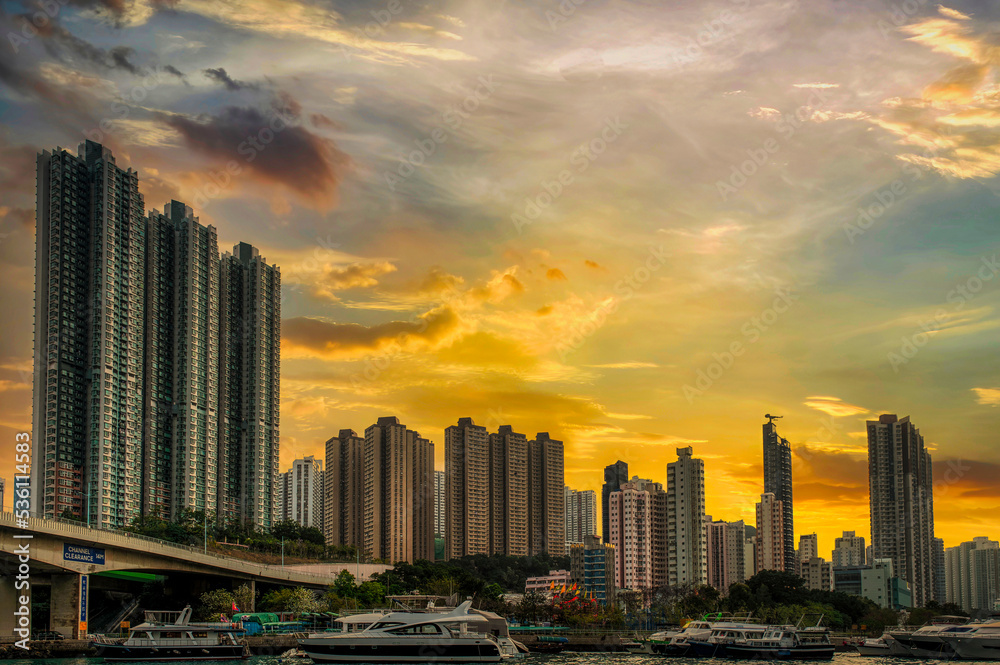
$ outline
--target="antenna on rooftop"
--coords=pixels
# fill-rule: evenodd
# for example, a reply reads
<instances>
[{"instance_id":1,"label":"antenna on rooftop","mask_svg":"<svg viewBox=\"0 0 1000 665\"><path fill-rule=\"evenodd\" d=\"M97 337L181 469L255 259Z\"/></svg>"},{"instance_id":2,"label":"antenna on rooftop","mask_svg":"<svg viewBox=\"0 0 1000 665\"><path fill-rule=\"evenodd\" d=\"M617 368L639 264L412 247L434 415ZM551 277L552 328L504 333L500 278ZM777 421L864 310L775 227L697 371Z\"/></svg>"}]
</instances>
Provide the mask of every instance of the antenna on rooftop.
<instances>
[{"instance_id":1,"label":"antenna on rooftop","mask_svg":"<svg viewBox=\"0 0 1000 665\"><path fill-rule=\"evenodd\" d=\"M773 420L776 419L782 418L784 416L778 416L769 414L765 414L765 418L769 419L768 420L768 424L773 424Z\"/></svg>"}]
</instances>

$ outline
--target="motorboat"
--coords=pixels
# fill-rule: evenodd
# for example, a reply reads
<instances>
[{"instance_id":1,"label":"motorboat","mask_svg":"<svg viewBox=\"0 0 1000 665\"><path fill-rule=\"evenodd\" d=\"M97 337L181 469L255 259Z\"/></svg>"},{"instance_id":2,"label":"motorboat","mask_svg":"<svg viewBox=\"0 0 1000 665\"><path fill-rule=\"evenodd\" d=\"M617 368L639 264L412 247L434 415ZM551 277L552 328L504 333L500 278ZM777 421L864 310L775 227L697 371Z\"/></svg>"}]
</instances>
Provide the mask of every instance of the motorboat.
<instances>
[{"instance_id":1,"label":"motorboat","mask_svg":"<svg viewBox=\"0 0 1000 665\"><path fill-rule=\"evenodd\" d=\"M795 628L787 626L768 626L759 637L755 634L742 640L738 639L725 645L725 657L737 659L762 660L832 660L835 649L829 638L829 630L819 626L804 628Z\"/></svg>"},{"instance_id":2,"label":"motorboat","mask_svg":"<svg viewBox=\"0 0 1000 665\"><path fill-rule=\"evenodd\" d=\"M242 640L245 631L239 623L221 622L191 622L192 608L188 606L179 612L146 611L144 622L130 629L128 637L123 639L104 636L95 636L90 644L97 649L97 654L107 662L222 660L247 659L251 654Z\"/></svg>"},{"instance_id":3,"label":"motorboat","mask_svg":"<svg viewBox=\"0 0 1000 665\"><path fill-rule=\"evenodd\" d=\"M896 641L887 634L883 634L880 638L866 638L861 643L853 645L861 656L893 656L890 641Z\"/></svg>"},{"instance_id":4,"label":"motorboat","mask_svg":"<svg viewBox=\"0 0 1000 665\"><path fill-rule=\"evenodd\" d=\"M632 653L649 654L665 654L672 639L681 632L678 630L663 630L652 633L645 639L638 639L632 646L627 646L627 650Z\"/></svg>"},{"instance_id":5,"label":"motorboat","mask_svg":"<svg viewBox=\"0 0 1000 665\"><path fill-rule=\"evenodd\" d=\"M956 655L962 659L969 660L1000 660L1000 622L995 621L967 627L973 628L961 634L953 633L941 636Z\"/></svg>"},{"instance_id":6,"label":"motorboat","mask_svg":"<svg viewBox=\"0 0 1000 665\"><path fill-rule=\"evenodd\" d=\"M893 638L908 650L908 656L924 659L937 659L954 657L955 653L944 637L954 635L958 636L973 630L974 626L967 625L969 621L968 617L952 616L939 616L933 618L929 623L912 632L894 631L890 633Z\"/></svg>"},{"instance_id":7,"label":"motorboat","mask_svg":"<svg viewBox=\"0 0 1000 665\"><path fill-rule=\"evenodd\" d=\"M704 639L693 639L689 641L690 649L687 655L690 656L716 658L727 656L728 646L734 644L762 638L765 632L769 627L762 624L721 621L713 623L709 636Z\"/></svg>"},{"instance_id":8,"label":"motorboat","mask_svg":"<svg viewBox=\"0 0 1000 665\"><path fill-rule=\"evenodd\" d=\"M655 652L661 655L681 657L687 656L691 649L690 644L691 640L707 640L712 630L712 621L704 618L700 620L690 621L665 644L658 646Z\"/></svg>"},{"instance_id":9,"label":"motorboat","mask_svg":"<svg viewBox=\"0 0 1000 665\"><path fill-rule=\"evenodd\" d=\"M391 612L361 631L340 633L317 633L298 640L299 646L313 661L327 663L366 663L431 662L466 663L499 662L505 659L504 648L497 637L489 632L487 616L470 610L472 600L467 600L451 611L444 612L433 609L397 611Z\"/></svg>"}]
</instances>

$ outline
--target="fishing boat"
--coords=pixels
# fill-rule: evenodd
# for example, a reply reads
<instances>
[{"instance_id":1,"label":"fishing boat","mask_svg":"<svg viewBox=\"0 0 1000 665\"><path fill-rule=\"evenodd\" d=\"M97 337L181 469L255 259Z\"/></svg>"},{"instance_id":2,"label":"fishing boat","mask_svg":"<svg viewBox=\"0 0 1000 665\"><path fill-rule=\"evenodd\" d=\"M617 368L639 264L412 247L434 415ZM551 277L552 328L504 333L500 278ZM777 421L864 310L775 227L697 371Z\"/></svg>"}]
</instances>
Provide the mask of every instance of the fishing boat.
<instances>
[{"instance_id":1,"label":"fishing boat","mask_svg":"<svg viewBox=\"0 0 1000 665\"><path fill-rule=\"evenodd\" d=\"M832 660L835 649L829 638L828 629L818 626L806 628L794 628L786 626L768 626L761 635L749 637L727 644L725 648L725 657L737 659L760 660Z\"/></svg>"},{"instance_id":2,"label":"fishing boat","mask_svg":"<svg viewBox=\"0 0 1000 665\"><path fill-rule=\"evenodd\" d=\"M242 640L244 632L239 623L225 622L191 622L192 608L188 606L179 612L146 611L144 622L132 628L126 639L95 635L91 644L106 662L116 662L218 660L247 659L251 653Z\"/></svg>"},{"instance_id":3,"label":"fishing boat","mask_svg":"<svg viewBox=\"0 0 1000 665\"><path fill-rule=\"evenodd\" d=\"M472 600L467 600L448 613L432 609L396 611L387 614L361 631L342 633L317 633L298 640L299 647L314 661L324 663L422 663L426 662L469 663L499 662L507 658L498 637L489 632L487 617L470 610Z\"/></svg>"}]
</instances>

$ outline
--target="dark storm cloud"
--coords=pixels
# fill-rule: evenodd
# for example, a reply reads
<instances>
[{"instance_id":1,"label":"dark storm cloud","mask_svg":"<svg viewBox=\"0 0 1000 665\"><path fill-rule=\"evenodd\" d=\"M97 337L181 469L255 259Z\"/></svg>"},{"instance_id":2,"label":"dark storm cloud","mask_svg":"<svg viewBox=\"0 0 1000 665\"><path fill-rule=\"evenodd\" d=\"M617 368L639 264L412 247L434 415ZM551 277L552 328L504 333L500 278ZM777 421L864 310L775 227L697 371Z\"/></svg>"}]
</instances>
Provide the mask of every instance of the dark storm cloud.
<instances>
[{"instance_id":1,"label":"dark storm cloud","mask_svg":"<svg viewBox=\"0 0 1000 665\"><path fill-rule=\"evenodd\" d=\"M297 104L284 103L265 111L255 107L227 107L217 115L196 117L160 114L160 120L178 132L190 148L216 159L246 164L251 173L264 181L281 184L309 199L320 207L330 207L336 200L337 188L351 160L332 141L316 135L301 125L300 110Z\"/></svg>"},{"instance_id":2,"label":"dark storm cloud","mask_svg":"<svg viewBox=\"0 0 1000 665\"><path fill-rule=\"evenodd\" d=\"M205 76L225 86L229 91L237 91L247 89L254 90L258 89L258 85L234 79L230 76L224 68L221 67L217 68L210 68L203 70Z\"/></svg>"}]
</instances>

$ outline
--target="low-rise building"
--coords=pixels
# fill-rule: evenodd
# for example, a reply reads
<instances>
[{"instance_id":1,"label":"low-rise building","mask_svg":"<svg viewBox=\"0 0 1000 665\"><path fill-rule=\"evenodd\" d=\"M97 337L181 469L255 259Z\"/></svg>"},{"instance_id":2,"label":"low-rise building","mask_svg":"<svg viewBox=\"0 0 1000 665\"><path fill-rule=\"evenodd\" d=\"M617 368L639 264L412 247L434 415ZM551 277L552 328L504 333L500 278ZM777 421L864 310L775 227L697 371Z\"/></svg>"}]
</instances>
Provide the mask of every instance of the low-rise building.
<instances>
[{"instance_id":1,"label":"low-rise building","mask_svg":"<svg viewBox=\"0 0 1000 665\"><path fill-rule=\"evenodd\" d=\"M582 587L589 597L603 604L614 600L616 587L615 582L615 547L609 543L603 543L600 537L595 535L586 535L583 542L570 545L570 563L571 581Z\"/></svg>"},{"instance_id":2,"label":"low-rise building","mask_svg":"<svg viewBox=\"0 0 1000 665\"><path fill-rule=\"evenodd\" d=\"M563 587L571 585L571 575L570 571L564 570L550 570L548 575L535 577L530 577L526 579L525 588L525 593L536 592L550 596L554 593L560 591Z\"/></svg>"}]
</instances>

